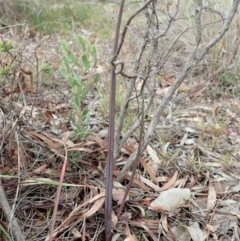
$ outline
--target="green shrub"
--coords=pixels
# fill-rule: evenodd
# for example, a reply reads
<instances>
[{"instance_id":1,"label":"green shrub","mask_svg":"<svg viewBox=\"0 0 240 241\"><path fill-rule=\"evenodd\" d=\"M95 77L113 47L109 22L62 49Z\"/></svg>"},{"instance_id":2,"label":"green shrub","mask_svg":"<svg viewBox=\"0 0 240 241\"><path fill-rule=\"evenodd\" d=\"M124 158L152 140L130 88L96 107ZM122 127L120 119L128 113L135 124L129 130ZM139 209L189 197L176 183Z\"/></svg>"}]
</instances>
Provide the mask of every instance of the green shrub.
<instances>
[{"instance_id":1,"label":"green shrub","mask_svg":"<svg viewBox=\"0 0 240 241\"><path fill-rule=\"evenodd\" d=\"M73 106L73 114L70 119L76 128L75 131L76 135L82 140L86 138L90 133L86 128L89 120L90 114L88 108L82 108L83 101L89 91L92 84L97 82L100 76L94 73L97 63L97 55L96 46L92 45L85 39L79 36L75 38L75 42L78 48L79 56L72 51L70 44L66 41L61 42L61 49L64 55L63 60L63 66L60 70L60 72L64 78L66 78L69 83L71 87L71 94ZM84 79L87 74L90 79L86 81L82 79Z\"/></svg>"}]
</instances>

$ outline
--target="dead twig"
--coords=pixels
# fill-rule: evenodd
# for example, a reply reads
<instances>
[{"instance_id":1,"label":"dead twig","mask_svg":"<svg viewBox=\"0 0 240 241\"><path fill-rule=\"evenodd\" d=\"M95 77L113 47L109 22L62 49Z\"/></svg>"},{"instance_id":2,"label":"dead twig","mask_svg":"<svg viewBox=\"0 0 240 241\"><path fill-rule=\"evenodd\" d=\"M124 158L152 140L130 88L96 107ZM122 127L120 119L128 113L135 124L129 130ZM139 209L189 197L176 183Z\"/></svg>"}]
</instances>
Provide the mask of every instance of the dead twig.
<instances>
[{"instance_id":1,"label":"dead twig","mask_svg":"<svg viewBox=\"0 0 240 241\"><path fill-rule=\"evenodd\" d=\"M0 204L9 223L9 227L16 241L25 241L25 238L17 221L17 220L12 213L12 210L8 202L2 185L1 178L0 179Z\"/></svg>"}]
</instances>

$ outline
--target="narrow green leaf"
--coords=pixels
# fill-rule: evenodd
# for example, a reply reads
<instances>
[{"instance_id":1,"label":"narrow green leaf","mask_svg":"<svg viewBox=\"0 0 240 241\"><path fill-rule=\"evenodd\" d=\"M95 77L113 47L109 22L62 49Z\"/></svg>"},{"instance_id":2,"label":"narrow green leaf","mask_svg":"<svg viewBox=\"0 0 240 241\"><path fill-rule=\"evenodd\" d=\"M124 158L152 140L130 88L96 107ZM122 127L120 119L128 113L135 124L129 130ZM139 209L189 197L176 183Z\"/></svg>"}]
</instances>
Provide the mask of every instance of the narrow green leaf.
<instances>
[{"instance_id":1,"label":"narrow green leaf","mask_svg":"<svg viewBox=\"0 0 240 241\"><path fill-rule=\"evenodd\" d=\"M96 67L97 63L97 51L95 46L92 46L91 51L91 55L93 59L93 67Z\"/></svg>"},{"instance_id":2,"label":"narrow green leaf","mask_svg":"<svg viewBox=\"0 0 240 241\"><path fill-rule=\"evenodd\" d=\"M86 55L83 55L82 57L82 61L84 65L85 69L85 73L88 73L90 69L90 63Z\"/></svg>"},{"instance_id":3,"label":"narrow green leaf","mask_svg":"<svg viewBox=\"0 0 240 241\"><path fill-rule=\"evenodd\" d=\"M64 52L68 54L70 49L70 46L68 42L64 41L63 41L60 46L60 47Z\"/></svg>"},{"instance_id":4,"label":"narrow green leaf","mask_svg":"<svg viewBox=\"0 0 240 241\"><path fill-rule=\"evenodd\" d=\"M74 89L74 91L78 92L78 87L80 87L81 86L78 78L73 77L69 77L69 82L73 88L77 88L75 89L77 90Z\"/></svg>"},{"instance_id":5,"label":"narrow green leaf","mask_svg":"<svg viewBox=\"0 0 240 241\"><path fill-rule=\"evenodd\" d=\"M64 55L63 60L64 64L67 70L71 69L70 68L69 59L65 56Z\"/></svg>"},{"instance_id":6,"label":"narrow green leaf","mask_svg":"<svg viewBox=\"0 0 240 241\"><path fill-rule=\"evenodd\" d=\"M75 71L73 71L73 77L78 80L80 79L80 78L77 72Z\"/></svg>"},{"instance_id":7,"label":"narrow green leaf","mask_svg":"<svg viewBox=\"0 0 240 241\"><path fill-rule=\"evenodd\" d=\"M78 36L76 37L76 41L77 43L79 48L85 51L86 49L86 41L84 40L85 39L80 36Z\"/></svg>"},{"instance_id":8,"label":"narrow green leaf","mask_svg":"<svg viewBox=\"0 0 240 241\"><path fill-rule=\"evenodd\" d=\"M8 233L0 223L0 231L2 231L6 237L7 237L8 241L12 241L12 240L9 234Z\"/></svg>"},{"instance_id":9,"label":"narrow green leaf","mask_svg":"<svg viewBox=\"0 0 240 241\"><path fill-rule=\"evenodd\" d=\"M100 78L100 74L98 72L94 77L94 78L93 82L96 83L97 83Z\"/></svg>"},{"instance_id":10,"label":"narrow green leaf","mask_svg":"<svg viewBox=\"0 0 240 241\"><path fill-rule=\"evenodd\" d=\"M80 106L81 99L79 95L75 95L74 97L74 101L75 109L78 110L79 110Z\"/></svg>"},{"instance_id":11,"label":"narrow green leaf","mask_svg":"<svg viewBox=\"0 0 240 241\"><path fill-rule=\"evenodd\" d=\"M60 70L59 70L61 75L65 78L68 79L69 76L68 73L65 68L60 68Z\"/></svg>"},{"instance_id":12,"label":"narrow green leaf","mask_svg":"<svg viewBox=\"0 0 240 241\"><path fill-rule=\"evenodd\" d=\"M79 62L75 55L71 52L70 51L68 56L71 61L76 65L79 66Z\"/></svg>"}]
</instances>

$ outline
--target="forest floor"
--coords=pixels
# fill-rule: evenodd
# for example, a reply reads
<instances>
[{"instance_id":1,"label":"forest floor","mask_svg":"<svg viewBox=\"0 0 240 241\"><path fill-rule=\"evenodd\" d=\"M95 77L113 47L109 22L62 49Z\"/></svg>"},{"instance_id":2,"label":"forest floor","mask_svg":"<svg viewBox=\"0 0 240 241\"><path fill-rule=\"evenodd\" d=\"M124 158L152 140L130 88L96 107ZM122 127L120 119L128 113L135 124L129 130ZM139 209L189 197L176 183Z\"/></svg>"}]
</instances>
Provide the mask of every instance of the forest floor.
<instances>
[{"instance_id":1,"label":"forest floor","mask_svg":"<svg viewBox=\"0 0 240 241\"><path fill-rule=\"evenodd\" d=\"M110 71L108 62L111 57L111 40L96 41L100 61L97 70L100 75L100 81L93 84L83 101L83 108L88 107L90 114L88 129L92 134L82 141L74 135L74 127L69 118L73 110L72 87L59 71L63 58L59 46L62 39L56 35L29 34L16 35L13 28L9 27L2 32L2 40L8 44L10 40L14 47L13 51L1 52L0 130L1 152L0 172L2 185L8 201L26 239L34 241L43 241L47 239L51 222L56 193L65 159L67 163L58 209L54 235L57 240L104 240L105 167L107 158L108 112L108 92ZM238 95L240 84L228 73L204 80L199 76L187 79L176 94L162 117L151 141L141 158L135 178L119 220L116 215L131 174L131 169L122 183L114 182L112 219L113 225L113 240L141 240L215 241L240 240L239 220L240 216L239 198L240 184L240 99ZM132 152L137 148L139 134L135 133L123 147L117 161L114 171L115 178ZM0 232L0 240L11 240L12 233L7 228L9 224L1 207ZM163 86L158 86L157 95L162 98L174 80L166 74ZM8 66L12 67L6 74L2 73Z\"/></svg>"}]
</instances>

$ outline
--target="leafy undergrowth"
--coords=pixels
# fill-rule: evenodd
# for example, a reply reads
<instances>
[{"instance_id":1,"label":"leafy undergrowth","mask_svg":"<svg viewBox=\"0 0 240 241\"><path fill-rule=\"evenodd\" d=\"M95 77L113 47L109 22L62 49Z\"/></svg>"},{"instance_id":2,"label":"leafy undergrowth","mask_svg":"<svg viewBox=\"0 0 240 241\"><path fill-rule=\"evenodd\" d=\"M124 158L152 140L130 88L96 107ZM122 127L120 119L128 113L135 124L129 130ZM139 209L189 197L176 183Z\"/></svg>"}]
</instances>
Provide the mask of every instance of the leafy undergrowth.
<instances>
[{"instance_id":1,"label":"leafy undergrowth","mask_svg":"<svg viewBox=\"0 0 240 241\"><path fill-rule=\"evenodd\" d=\"M84 100L91 113L88 128L93 133L84 142L75 136L74 127L69 120L73 104L71 100L71 88L65 79L61 77L59 70L61 56L57 47L60 42L55 36L39 39L29 39L13 44L17 50L12 56L4 53L1 61L0 126L1 154L1 164L0 168L2 183L9 203L27 240L47 240L50 226L57 187L64 160L68 162L62 189L54 235L58 240L104 240L105 171L107 152L107 120L101 110L99 89L102 83L93 86ZM240 133L239 124L240 105L238 97L234 94L239 90L239 85L228 71L211 82L203 84L188 80L181 86L172 103L160 121L152 141L141 158L135 178L122 213L118 220L116 215L131 174L130 170L123 183L114 182L112 219L113 225L113 240L180 240L184 241L217 240L239 240L240 233L238 224L239 214L239 188ZM122 149L115 166L114 175L117 176L130 155L138 146L137 137L132 137ZM167 81L166 85L156 91L160 98L164 95L172 81ZM2 210L0 226L7 232L8 224ZM167 195L167 204L162 196L160 201L156 198L161 194ZM174 187L188 193L182 197L183 193L177 192ZM2 241L8 236L0 231ZM6 68L11 63L11 69Z\"/></svg>"}]
</instances>

